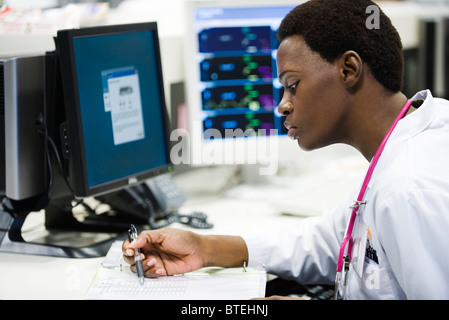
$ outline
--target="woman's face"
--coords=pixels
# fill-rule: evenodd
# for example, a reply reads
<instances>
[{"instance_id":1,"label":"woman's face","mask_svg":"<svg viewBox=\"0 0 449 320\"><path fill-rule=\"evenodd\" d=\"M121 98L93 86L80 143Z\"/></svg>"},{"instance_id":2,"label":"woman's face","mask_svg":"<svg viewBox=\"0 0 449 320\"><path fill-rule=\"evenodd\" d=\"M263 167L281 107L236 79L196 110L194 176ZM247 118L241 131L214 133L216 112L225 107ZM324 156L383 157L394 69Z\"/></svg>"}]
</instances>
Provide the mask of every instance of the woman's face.
<instances>
[{"instance_id":1,"label":"woman's face","mask_svg":"<svg viewBox=\"0 0 449 320\"><path fill-rule=\"evenodd\" d=\"M293 36L283 40L279 47L277 57L277 66L280 80L285 89L283 97L279 105L279 113L286 115L285 125L289 130L288 135L293 139L297 139L300 147L305 150L311 150L335 143L344 141L346 134L346 117L347 109L346 105L347 91L344 84L342 70L337 63L330 63L325 60L317 53L312 51L300 36Z\"/></svg>"}]
</instances>

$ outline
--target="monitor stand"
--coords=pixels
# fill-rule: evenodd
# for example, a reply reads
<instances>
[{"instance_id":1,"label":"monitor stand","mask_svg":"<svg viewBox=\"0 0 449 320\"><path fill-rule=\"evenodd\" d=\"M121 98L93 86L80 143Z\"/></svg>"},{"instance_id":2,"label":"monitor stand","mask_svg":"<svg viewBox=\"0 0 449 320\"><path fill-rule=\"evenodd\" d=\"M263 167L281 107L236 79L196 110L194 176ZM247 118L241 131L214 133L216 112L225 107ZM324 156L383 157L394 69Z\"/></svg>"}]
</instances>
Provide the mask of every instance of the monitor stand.
<instances>
[{"instance_id":1,"label":"monitor stand","mask_svg":"<svg viewBox=\"0 0 449 320\"><path fill-rule=\"evenodd\" d=\"M71 204L77 202L70 194L58 194L53 197L44 208L44 212L32 212L27 210L9 211L0 211L0 252L8 252L73 258L85 258L105 256L113 242L117 240L125 240L131 223L142 229L148 224L148 216L145 220L143 216L138 217L123 210L108 210L101 214L92 209L85 201L79 208L84 208L83 218L75 217L76 213ZM40 220L31 228L25 222L31 214L35 216L39 214ZM37 233L34 229L38 229Z\"/></svg>"},{"instance_id":2,"label":"monitor stand","mask_svg":"<svg viewBox=\"0 0 449 320\"><path fill-rule=\"evenodd\" d=\"M25 218L14 218L8 212L0 211L0 252L5 252L58 257L71 258L91 258L105 256L113 242L117 240L123 240L127 237L125 232L117 233L105 233L101 236L89 229L85 232L78 230L45 230L44 236L33 240L26 240L23 235L22 228L25 222Z\"/></svg>"}]
</instances>

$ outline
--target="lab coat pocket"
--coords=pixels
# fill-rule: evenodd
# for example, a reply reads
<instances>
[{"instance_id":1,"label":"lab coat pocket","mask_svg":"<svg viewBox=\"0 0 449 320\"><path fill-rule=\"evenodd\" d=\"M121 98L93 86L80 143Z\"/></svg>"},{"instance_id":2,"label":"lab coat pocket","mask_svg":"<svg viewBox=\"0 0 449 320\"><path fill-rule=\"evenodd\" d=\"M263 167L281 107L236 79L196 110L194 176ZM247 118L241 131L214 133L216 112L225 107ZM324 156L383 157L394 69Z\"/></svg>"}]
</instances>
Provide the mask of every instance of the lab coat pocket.
<instances>
[{"instance_id":1,"label":"lab coat pocket","mask_svg":"<svg viewBox=\"0 0 449 320\"><path fill-rule=\"evenodd\" d=\"M360 289L362 293L364 299L380 299L384 300L395 299L394 293L388 273L386 269L377 263L371 260L367 259L364 266L363 277L359 278L360 282Z\"/></svg>"},{"instance_id":2,"label":"lab coat pocket","mask_svg":"<svg viewBox=\"0 0 449 320\"><path fill-rule=\"evenodd\" d=\"M355 274L352 278L354 282L352 284L358 288L353 291L358 293L356 298L365 299L393 299L394 296L389 276L385 266L379 261L378 252L374 247L371 229L360 217L357 217L358 221L354 227L353 241L354 241L351 252L352 256L351 260L352 268Z\"/></svg>"}]
</instances>

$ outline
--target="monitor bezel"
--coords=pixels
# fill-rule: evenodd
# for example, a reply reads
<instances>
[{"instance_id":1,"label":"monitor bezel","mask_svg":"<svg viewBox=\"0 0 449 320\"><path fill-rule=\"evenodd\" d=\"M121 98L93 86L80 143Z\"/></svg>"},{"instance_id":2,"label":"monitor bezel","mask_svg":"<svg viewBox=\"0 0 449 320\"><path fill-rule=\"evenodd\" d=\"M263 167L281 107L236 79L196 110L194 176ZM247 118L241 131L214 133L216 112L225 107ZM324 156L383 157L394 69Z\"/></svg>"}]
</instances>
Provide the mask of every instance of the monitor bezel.
<instances>
[{"instance_id":1,"label":"monitor bezel","mask_svg":"<svg viewBox=\"0 0 449 320\"><path fill-rule=\"evenodd\" d=\"M188 106L190 141L190 162L192 166L200 166L214 164L248 164L255 163L259 164L268 160L258 157L254 160L254 152L248 146L256 146L258 142L264 145L268 145L273 142L279 144L278 152L279 154L278 159L269 161L279 161L292 158L291 151L292 140L286 134L246 136L240 137L234 137L208 140L203 138L203 128L200 119L200 114L203 112L201 102L201 92L199 92L198 85L200 76L197 63L191 63L197 59L198 45L197 37L198 31L196 28L194 18L196 9L213 8L217 9L224 8L240 8L277 7L289 7L293 8L307 1L305 0L261 0L257 1L247 0L187 0L185 14L185 27L186 33L184 37L184 43L185 51L184 56L185 74L189 76L185 79L185 87L186 101ZM245 150L245 155L241 152L235 153L228 153L220 159L214 159L206 161L201 157L204 151L221 155L220 151L225 150ZM246 155L251 153L251 157Z\"/></svg>"},{"instance_id":2,"label":"monitor bezel","mask_svg":"<svg viewBox=\"0 0 449 320\"><path fill-rule=\"evenodd\" d=\"M101 26L62 30L57 31L56 49L61 71L62 86L64 93L64 101L66 116L67 141L63 140L62 153L68 146L70 168L69 181L71 181L73 191L76 198L90 197L114 191L142 182L154 176L169 172L171 167L170 156L169 131L169 120L163 85L163 79L159 39L157 26L156 22L126 24ZM161 101L162 115L164 119L164 135L167 164L153 168L97 185L89 186L83 130L82 129L81 111L74 47L73 40L77 38L139 32L147 31L153 32L154 37L155 53Z\"/></svg>"}]
</instances>

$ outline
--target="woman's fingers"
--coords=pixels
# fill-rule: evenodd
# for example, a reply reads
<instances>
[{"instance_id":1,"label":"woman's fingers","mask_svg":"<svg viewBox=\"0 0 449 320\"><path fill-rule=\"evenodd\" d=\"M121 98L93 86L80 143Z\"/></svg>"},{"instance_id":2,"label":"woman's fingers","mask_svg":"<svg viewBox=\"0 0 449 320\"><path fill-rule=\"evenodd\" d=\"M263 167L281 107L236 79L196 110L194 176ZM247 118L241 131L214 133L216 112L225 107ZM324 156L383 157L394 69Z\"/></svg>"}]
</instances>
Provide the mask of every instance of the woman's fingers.
<instances>
[{"instance_id":1,"label":"woman's fingers","mask_svg":"<svg viewBox=\"0 0 449 320\"><path fill-rule=\"evenodd\" d=\"M157 259L154 257L150 257L147 259L142 259L143 268L144 270L144 274L146 277L153 278L167 275L167 273L165 269L162 264L163 263L158 263ZM130 267L131 271L135 273L136 271L136 267L134 263L134 258L128 257L128 258L132 260L132 263L130 263Z\"/></svg>"}]
</instances>

